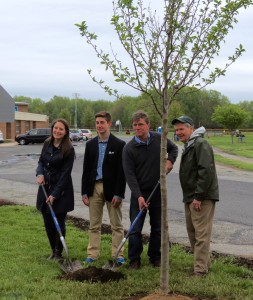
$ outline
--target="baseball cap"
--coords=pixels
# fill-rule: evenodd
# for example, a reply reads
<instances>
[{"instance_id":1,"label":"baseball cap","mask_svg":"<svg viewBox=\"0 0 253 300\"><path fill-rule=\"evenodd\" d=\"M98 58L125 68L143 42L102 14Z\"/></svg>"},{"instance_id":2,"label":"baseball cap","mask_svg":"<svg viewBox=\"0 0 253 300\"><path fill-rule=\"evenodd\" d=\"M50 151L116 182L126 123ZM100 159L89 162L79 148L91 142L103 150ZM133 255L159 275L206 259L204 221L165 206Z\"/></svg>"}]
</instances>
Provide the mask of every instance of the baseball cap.
<instances>
[{"instance_id":1,"label":"baseball cap","mask_svg":"<svg viewBox=\"0 0 253 300\"><path fill-rule=\"evenodd\" d=\"M173 125L178 122L181 123L187 123L191 125L192 127L194 124L194 123L192 119L190 117L186 116L181 116L173 120L172 121L172 125Z\"/></svg>"}]
</instances>

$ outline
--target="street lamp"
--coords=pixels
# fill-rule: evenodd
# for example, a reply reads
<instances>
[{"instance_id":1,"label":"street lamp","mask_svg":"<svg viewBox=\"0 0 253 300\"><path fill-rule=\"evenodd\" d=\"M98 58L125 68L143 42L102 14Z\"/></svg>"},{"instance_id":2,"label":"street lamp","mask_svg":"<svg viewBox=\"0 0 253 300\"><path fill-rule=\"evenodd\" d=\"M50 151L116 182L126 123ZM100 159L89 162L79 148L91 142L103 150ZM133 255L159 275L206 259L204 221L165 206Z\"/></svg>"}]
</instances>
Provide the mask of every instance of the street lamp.
<instances>
[{"instance_id":1,"label":"street lamp","mask_svg":"<svg viewBox=\"0 0 253 300\"><path fill-rule=\"evenodd\" d=\"M75 122L74 126L76 130L77 128L77 102L78 96L81 94L77 93L72 94L74 95L75 99L75 119L74 119L75 121L74 124Z\"/></svg>"}]
</instances>

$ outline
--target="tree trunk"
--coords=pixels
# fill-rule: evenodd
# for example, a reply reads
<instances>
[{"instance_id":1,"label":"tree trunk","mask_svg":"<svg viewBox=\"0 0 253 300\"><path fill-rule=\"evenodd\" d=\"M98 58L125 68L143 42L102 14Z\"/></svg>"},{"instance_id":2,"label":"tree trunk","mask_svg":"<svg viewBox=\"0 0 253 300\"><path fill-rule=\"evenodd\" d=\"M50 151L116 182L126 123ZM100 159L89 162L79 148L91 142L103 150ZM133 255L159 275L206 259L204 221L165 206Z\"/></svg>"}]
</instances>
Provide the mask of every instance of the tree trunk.
<instances>
[{"instance_id":1,"label":"tree trunk","mask_svg":"<svg viewBox=\"0 0 253 300\"><path fill-rule=\"evenodd\" d=\"M168 215L167 193L166 180L166 169L167 149L168 117L168 110L165 106L162 121L162 129L161 144L160 175L160 182L161 194L162 208L161 241L161 260L160 283L160 288L163 293L168 293L169 277L169 238Z\"/></svg>"}]
</instances>

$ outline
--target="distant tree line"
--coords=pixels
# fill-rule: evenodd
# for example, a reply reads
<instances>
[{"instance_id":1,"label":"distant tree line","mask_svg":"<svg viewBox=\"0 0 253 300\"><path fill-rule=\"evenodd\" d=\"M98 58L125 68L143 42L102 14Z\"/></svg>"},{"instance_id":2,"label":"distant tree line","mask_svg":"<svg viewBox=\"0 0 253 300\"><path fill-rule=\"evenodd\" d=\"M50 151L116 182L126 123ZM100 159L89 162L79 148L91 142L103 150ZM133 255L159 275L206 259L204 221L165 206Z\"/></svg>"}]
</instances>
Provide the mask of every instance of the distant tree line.
<instances>
[{"instance_id":1,"label":"distant tree line","mask_svg":"<svg viewBox=\"0 0 253 300\"><path fill-rule=\"evenodd\" d=\"M103 110L108 110L112 114L114 123L119 119L123 128L131 128L131 117L134 112L141 109L146 111L150 117L152 130L156 130L161 125L161 121L151 101L144 94L136 97L126 96L122 96L114 101L100 100L94 101L80 98L76 99L65 97L55 96L48 101L44 101L39 98L31 99L33 98L22 96L14 96L15 102L25 102L29 104L29 112L48 115L50 122L55 119L61 117L66 119L73 128L75 121L75 110L77 107L77 127L82 128L94 128L94 116L96 112ZM170 107L169 118L169 122L180 115L189 115L195 120L195 127L203 126L207 128L224 128L224 124L219 123L219 118L214 118L213 115L216 110L220 111L222 107L232 106L248 113L248 117L240 125L241 128L253 128L253 101L243 101L237 104L231 104L228 98L217 91L213 90L199 90L187 87L182 90L177 96L175 100ZM159 99L157 96L157 105L159 105Z\"/></svg>"}]
</instances>

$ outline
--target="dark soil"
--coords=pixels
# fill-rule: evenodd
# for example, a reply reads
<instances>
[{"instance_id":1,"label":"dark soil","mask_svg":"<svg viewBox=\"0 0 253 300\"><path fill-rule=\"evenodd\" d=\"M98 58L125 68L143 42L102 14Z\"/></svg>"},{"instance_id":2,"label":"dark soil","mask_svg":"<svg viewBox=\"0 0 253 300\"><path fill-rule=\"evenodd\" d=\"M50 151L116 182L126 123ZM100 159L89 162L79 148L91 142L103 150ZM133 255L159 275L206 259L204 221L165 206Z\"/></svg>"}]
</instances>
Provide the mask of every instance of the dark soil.
<instances>
[{"instance_id":1,"label":"dark soil","mask_svg":"<svg viewBox=\"0 0 253 300\"><path fill-rule=\"evenodd\" d=\"M0 199L0 206L13 205L18 205L16 203L6 200L4 200Z\"/></svg>"},{"instance_id":2,"label":"dark soil","mask_svg":"<svg viewBox=\"0 0 253 300\"><path fill-rule=\"evenodd\" d=\"M60 279L65 280L81 281L98 282L104 283L110 281L117 281L125 279L125 275L120 272L117 272L100 268L93 267L89 267L77 271L60 276ZM147 294L136 294L129 297L124 300L189 300L204 300L203 298L193 297L185 295L167 294L163 294L159 293ZM253 260L245 257L233 256L233 261L238 265L246 267L253 270ZM68 220L69 220L77 227L83 230L88 230L89 226L89 221L79 218L68 216ZM213 251L212 254L213 259L222 257L227 258L232 257L231 255L222 254ZM102 234L111 234L111 230L109 225L103 224L102 227ZM5 200L0 199L0 206L9 205L17 205L17 203L11 201ZM143 235L143 242L147 243L149 239L149 235ZM184 247L187 253L191 252L190 247Z\"/></svg>"},{"instance_id":3,"label":"dark soil","mask_svg":"<svg viewBox=\"0 0 253 300\"><path fill-rule=\"evenodd\" d=\"M244 266L252 270L253 270L253 259L250 259L245 257L233 256L234 263L240 266ZM88 230L89 228L89 221L80 218L69 216L68 215L68 219L77 227L83 230ZM111 230L110 225L104 224L102 226L102 234L111 234ZM225 257L229 257L230 256L226 254L222 254L214 251L211 254L214 259L222 257L227 258ZM149 239L149 236L145 234L142 235L143 242L144 244L148 243ZM191 253L191 248L184 245L184 249L187 253ZM127 233L126 229L125 231L125 235ZM170 247L172 243L170 243Z\"/></svg>"},{"instance_id":4,"label":"dark soil","mask_svg":"<svg viewBox=\"0 0 253 300\"><path fill-rule=\"evenodd\" d=\"M67 216L68 220L70 220L76 227L86 231L89 229L89 221L81 218L71 216ZM102 234L110 234L112 233L110 225L104 224L102 224ZM147 244L149 240L149 236L145 234L143 234L142 237L143 243L146 244ZM127 232L127 230L125 230L125 236Z\"/></svg>"},{"instance_id":5,"label":"dark soil","mask_svg":"<svg viewBox=\"0 0 253 300\"><path fill-rule=\"evenodd\" d=\"M60 279L70 280L77 281L88 281L92 283L95 282L99 282L103 283L111 281L118 281L122 279L125 279L125 275L120 272L115 272L110 270L99 268L93 266L78 270L74 272L70 273L60 276Z\"/></svg>"}]
</instances>

